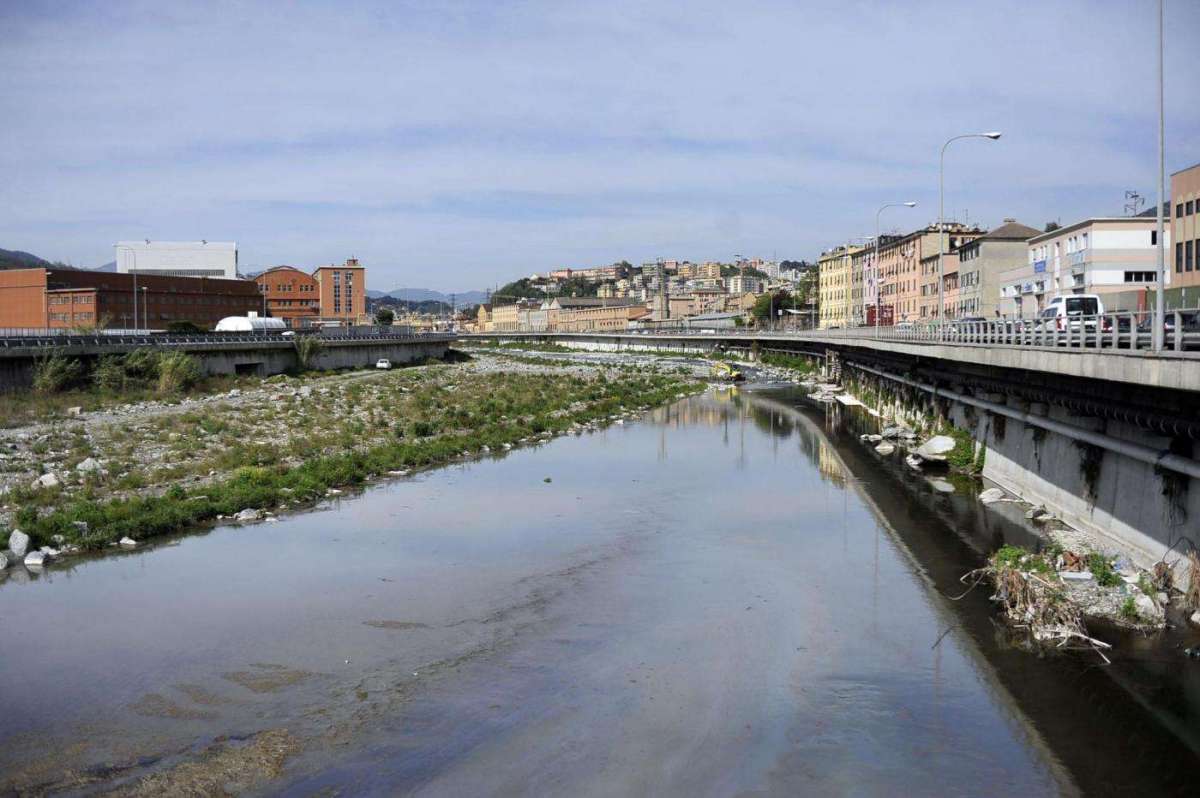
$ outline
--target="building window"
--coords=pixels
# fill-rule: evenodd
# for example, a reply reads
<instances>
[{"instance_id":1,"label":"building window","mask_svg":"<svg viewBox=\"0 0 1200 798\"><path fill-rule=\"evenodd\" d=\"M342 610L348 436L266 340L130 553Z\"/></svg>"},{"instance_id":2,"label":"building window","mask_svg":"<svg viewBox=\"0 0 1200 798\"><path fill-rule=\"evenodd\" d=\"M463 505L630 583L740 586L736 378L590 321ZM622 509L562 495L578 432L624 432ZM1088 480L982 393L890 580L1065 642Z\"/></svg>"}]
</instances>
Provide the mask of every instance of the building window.
<instances>
[{"instance_id":1,"label":"building window","mask_svg":"<svg viewBox=\"0 0 1200 798\"><path fill-rule=\"evenodd\" d=\"M1193 201L1190 200L1185 203L1185 215L1192 215L1193 211Z\"/></svg>"},{"instance_id":2,"label":"building window","mask_svg":"<svg viewBox=\"0 0 1200 798\"><path fill-rule=\"evenodd\" d=\"M1151 246L1157 246L1157 230L1150 230L1150 240Z\"/></svg>"},{"instance_id":3,"label":"building window","mask_svg":"<svg viewBox=\"0 0 1200 798\"><path fill-rule=\"evenodd\" d=\"M1149 271L1124 271L1124 282L1128 283L1141 282L1155 282L1155 272Z\"/></svg>"},{"instance_id":4,"label":"building window","mask_svg":"<svg viewBox=\"0 0 1200 798\"><path fill-rule=\"evenodd\" d=\"M1193 270L1193 241L1189 241L1185 243L1185 271L1190 272Z\"/></svg>"},{"instance_id":5,"label":"building window","mask_svg":"<svg viewBox=\"0 0 1200 798\"><path fill-rule=\"evenodd\" d=\"M1176 242L1175 259L1175 271L1178 273L1182 272L1183 268L1183 249L1182 242Z\"/></svg>"},{"instance_id":6,"label":"building window","mask_svg":"<svg viewBox=\"0 0 1200 798\"><path fill-rule=\"evenodd\" d=\"M1184 206L1183 203L1178 203L1176 206L1176 218L1180 218L1184 215L1183 210Z\"/></svg>"}]
</instances>

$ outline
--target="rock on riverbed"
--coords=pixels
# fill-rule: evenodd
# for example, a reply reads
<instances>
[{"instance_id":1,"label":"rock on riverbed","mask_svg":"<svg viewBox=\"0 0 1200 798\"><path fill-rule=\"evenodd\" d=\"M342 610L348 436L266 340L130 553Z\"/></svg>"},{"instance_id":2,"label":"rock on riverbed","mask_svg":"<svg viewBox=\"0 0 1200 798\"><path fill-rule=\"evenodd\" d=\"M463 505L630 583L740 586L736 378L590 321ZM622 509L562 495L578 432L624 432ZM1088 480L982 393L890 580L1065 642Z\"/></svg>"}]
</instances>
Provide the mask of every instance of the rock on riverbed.
<instances>
[{"instance_id":1,"label":"rock on riverbed","mask_svg":"<svg viewBox=\"0 0 1200 798\"><path fill-rule=\"evenodd\" d=\"M8 546L16 558L20 558L24 557L28 550L30 540L29 536L19 530L14 530L9 537Z\"/></svg>"},{"instance_id":2,"label":"rock on riverbed","mask_svg":"<svg viewBox=\"0 0 1200 798\"><path fill-rule=\"evenodd\" d=\"M952 437L948 436L939 435L931 438L915 450L915 454L924 460L935 461L944 461L947 453L954 449L956 442Z\"/></svg>"}]
</instances>

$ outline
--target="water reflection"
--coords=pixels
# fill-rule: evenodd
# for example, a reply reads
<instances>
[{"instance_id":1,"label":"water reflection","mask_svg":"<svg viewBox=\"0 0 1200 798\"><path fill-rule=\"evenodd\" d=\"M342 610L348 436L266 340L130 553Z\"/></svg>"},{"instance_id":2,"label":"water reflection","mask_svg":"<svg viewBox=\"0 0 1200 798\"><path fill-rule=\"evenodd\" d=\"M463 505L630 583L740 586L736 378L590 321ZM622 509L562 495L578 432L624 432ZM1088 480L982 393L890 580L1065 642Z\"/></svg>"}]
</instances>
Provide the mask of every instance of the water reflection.
<instances>
[{"instance_id":1,"label":"water reflection","mask_svg":"<svg viewBox=\"0 0 1200 798\"><path fill-rule=\"evenodd\" d=\"M200 748L213 738L287 727L304 749L271 787L306 795L348 786L362 793L829 794L1059 793L1116 784L1158 794L1174 790L1181 764L1195 759L1101 674L1079 670L1075 660L1045 661L1006 648L983 590L955 603L944 597L996 539L1023 535L1022 525L980 511L967 495L941 495L900 466L857 444L853 415L805 406L797 393L732 388L681 401L634 422L376 486L324 512L294 515L273 526L219 528L167 545L74 564L1 592L0 636L21 642L0 657L0 682L25 688L0 692L0 783L45 751L66 752L74 766L113 761L103 743L117 738L127 747L122 762ZM1150 750L1177 759L1174 769L1121 756ZM1102 731L1115 718L1141 736L1132 743ZM1106 721L1090 705L1101 695Z\"/></svg>"}]
</instances>

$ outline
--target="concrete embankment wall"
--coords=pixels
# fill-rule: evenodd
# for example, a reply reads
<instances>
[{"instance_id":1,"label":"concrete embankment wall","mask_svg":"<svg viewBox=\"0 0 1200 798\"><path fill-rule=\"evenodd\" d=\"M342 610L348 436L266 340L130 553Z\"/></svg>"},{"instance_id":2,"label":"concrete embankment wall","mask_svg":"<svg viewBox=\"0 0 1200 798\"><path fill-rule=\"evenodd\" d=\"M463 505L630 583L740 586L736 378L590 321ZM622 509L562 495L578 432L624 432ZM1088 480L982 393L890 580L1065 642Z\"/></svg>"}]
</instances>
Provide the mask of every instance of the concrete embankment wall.
<instances>
[{"instance_id":1,"label":"concrete embankment wall","mask_svg":"<svg viewBox=\"0 0 1200 798\"><path fill-rule=\"evenodd\" d=\"M1200 487L1191 476L1121 453L1120 442L1128 442L1160 451L1179 453L1188 446L1126 422L1074 415L1062 407L1021 403L1011 398L1005 406L1014 411L1114 440L1112 448L1091 444L1038 425L941 395L937 397L922 389L851 369L855 393L867 396L887 417L899 418L930 434L940 418L967 432L984 451L982 476L1031 504L1040 505L1070 526L1088 532L1117 549L1130 551L1145 567L1161 559L1170 546L1181 555L1191 548L1185 537L1200 545Z\"/></svg>"},{"instance_id":2,"label":"concrete embankment wall","mask_svg":"<svg viewBox=\"0 0 1200 798\"><path fill-rule=\"evenodd\" d=\"M1010 418L1001 422L990 412L969 416L964 405L953 404L952 422L965 428L974 417L976 439L987 447L983 476L1033 504L1040 504L1069 525L1093 533L1123 547L1133 548L1146 564L1158 561L1169 547L1182 554L1191 547L1179 538L1188 536L1200 544L1200 487L1190 477L1099 447L1080 443L1067 437ZM1095 431L1118 439L1167 450L1172 440L1120 422L1097 423L1098 419L1073 416L1061 408L1049 407L1044 410L1048 418Z\"/></svg>"}]
</instances>

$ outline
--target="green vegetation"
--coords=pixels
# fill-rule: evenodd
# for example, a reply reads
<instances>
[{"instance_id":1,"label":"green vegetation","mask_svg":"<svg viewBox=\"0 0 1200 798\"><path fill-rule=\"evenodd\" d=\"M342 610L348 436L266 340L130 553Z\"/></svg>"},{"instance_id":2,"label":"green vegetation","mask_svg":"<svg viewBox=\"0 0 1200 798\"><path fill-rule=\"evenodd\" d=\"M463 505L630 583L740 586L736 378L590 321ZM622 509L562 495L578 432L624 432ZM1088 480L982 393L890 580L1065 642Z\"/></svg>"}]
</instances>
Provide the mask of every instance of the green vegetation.
<instances>
[{"instance_id":1,"label":"green vegetation","mask_svg":"<svg viewBox=\"0 0 1200 798\"><path fill-rule=\"evenodd\" d=\"M579 351L556 343L528 342L502 342L494 340L476 342L472 345L477 347L494 350L518 350L563 353L567 353Z\"/></svg>"},{"instance_id":2,"label":"green vegetation","mask_svg":"<svg viewBox=\"0 0 1200 798\"><path fill-rule=\"evenodd\" d=\"M391 308L384 306L376 310L374 317L376 324L380 326L392 326L394 322L395 316L394 312Z\"/></svg>"},{"instance_id":3,"label":"green vegetation","mask_svg":"<svg viewBox=\"0 0 1200 798\"><path fill-rule=\"evenodd\" d=\"M767 352L760 355L760 362L767 365L795 370L804 374L810 374L816 372L819 368L818 363L809 357L771 352Z\"/></svg>"},{"instance_id":4,"label":"green vegetation","mask_svg":"<svg viewBox=\"0 0 1200 798\"><path fill-rule=\"evenodd\" d=\"M1122 579L1113 568L1111 560L1101 554L1093 552L1087 556L1088 568L1099 585L1107 587L1113 587L1122 584Z\"/></svg>"},{"instance_id":5,"label":"green vegetation","mask_svg":"<svg viewBox=\"0 0 1200 798\"><path fill-rule=\"evenodd\" d=\"M45 395L59 393L78 384L83 376L83 367L79 360L56 353L38 360L34 367L33 388L36 393Z\"/></svg>"},{"instance_id":6,"label":"green vegetation","mask_svg":"<svg viewBox=\"0 0 1200 798\"><path fill-rule=\"evenodd\" d=\"M985 447L979 446L980 450L977 454L974 440L969 432L960 428L947 424L940 432L955 439L955 447L946 456L947 464L954 470L971 475L977 475L983 471Z\"/></svg>"},{"instance_id":7,"label":"green vegetation","mask_svg":"<svg viewBox=\"0 0 1200 798\"><path fill-rule=\"evenodd\" d=\"M201 373L198 361L193 357L182 351L174 350L160 354L158 365L158 388L159 394L164 396L176 394L191 388L201 379Z\"/></svg>"},{"instance_id":8,"label":"green vegetation","mask_svg":"<svg viewBox=\"0 0 1200 798\"><path fill-rule=\"evenodd\" d=\"M199 440L228 442L214 457L197 463L200 468L218 464L230 476L198 487L163 483L163 477L183 478L189 471L171 464L155 474L159 495L103 496L101 484L88 484L76 495L66 495L57 489L17 490L12 497L19 507L15 523L41 546L60 534L70 543L94 550L127 536L139 539L170 533L251 507L266 508L316 501L331 488L360 485L369 478L393 470L434 466L460 456L522 442L542 433L561 433L573 425L601 421L619 412L664 404L693 384L661 374L623 374L615 378L556 374L456 373L432 380L426 373L391 373L371 382L391 388L391 400L368 404L363 379L340 385L334 402L358 410L344 419L340 428L325 433L314 426L331 424L326 413L310 412L307 404L296 405L305 417L297 421L299 437L282 442L249 440L235 413L190 411L141 423L158 426L184 459ZM106 486L132 490L145 483L143 473L129 468ZM277 425L277 409L251 406L262 426ZM136 441L129 441L126 458L137 460Z\"/></svg>"},{"instance_id":9,"label":"green vegetation","mask_svg":"<svg viewBox=\"0 0 1200 798\"><path fill-rule=\"evenodd\" d=\"M310 369L316 356L323 350L324 346L323 342L314 335L297 336L294 341L298 361L301 369L306 370Z\"/></svg>"},{"instance_id":10,"label":"green vegetation","mask_svg":"<svg viewBox=\"0 0 1200 798\"><path fill-rule=\"evenodd\" d=\"M1122 618L1128 621L1135 622L1138 620L1138 614L1135 599L1131 596L1126 598L1119 608L1119 613Z\"/></svg>"},{"instance_id":11,"label":"green vegetation","mask_svg":"<svg viewBox=\"0 0 1200 798\"><path fill-rule=\"evenodd\" d=\"M1047 552L1036 553L1019 546L1005 545L993 554L991 560L993 567L1001 569L1016 569L1021 571L1048 574L1054 572L1054 554Z\"/></svg>"}]
</instances>

